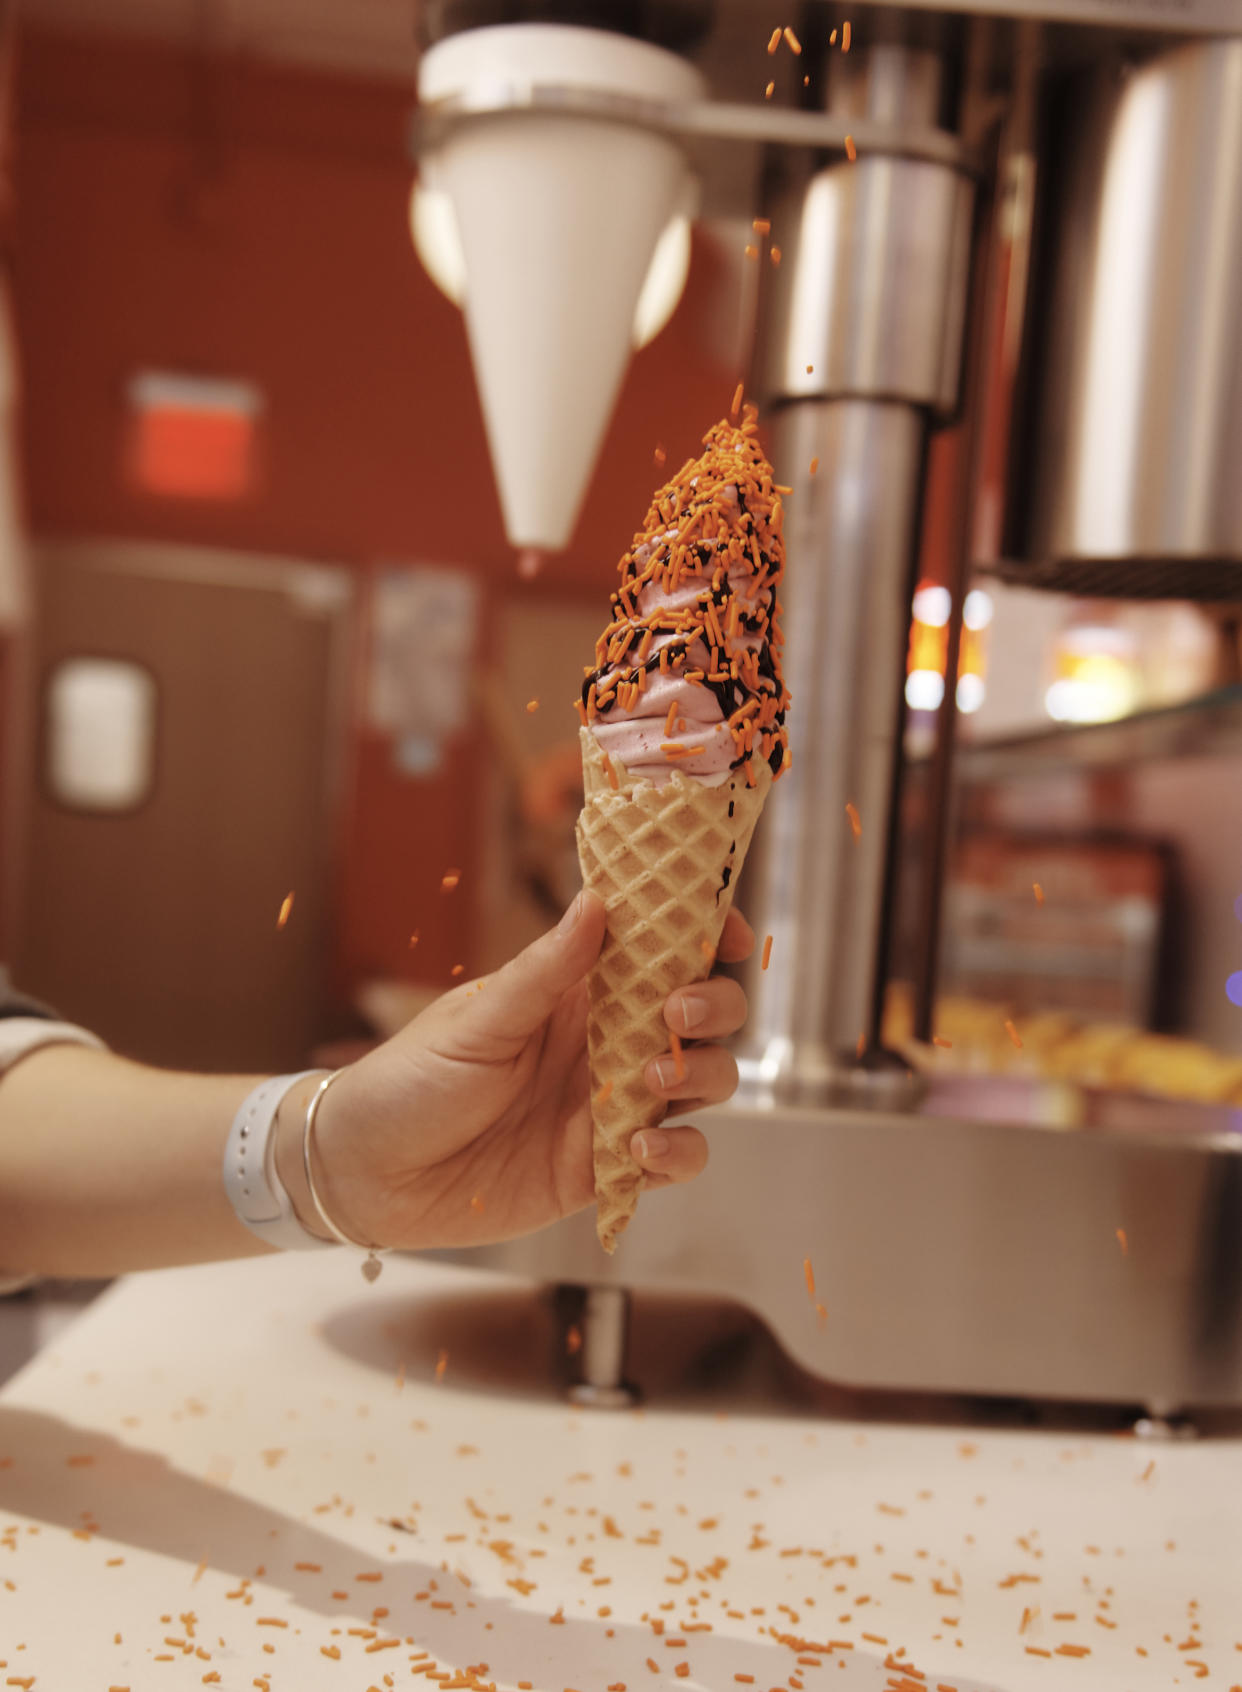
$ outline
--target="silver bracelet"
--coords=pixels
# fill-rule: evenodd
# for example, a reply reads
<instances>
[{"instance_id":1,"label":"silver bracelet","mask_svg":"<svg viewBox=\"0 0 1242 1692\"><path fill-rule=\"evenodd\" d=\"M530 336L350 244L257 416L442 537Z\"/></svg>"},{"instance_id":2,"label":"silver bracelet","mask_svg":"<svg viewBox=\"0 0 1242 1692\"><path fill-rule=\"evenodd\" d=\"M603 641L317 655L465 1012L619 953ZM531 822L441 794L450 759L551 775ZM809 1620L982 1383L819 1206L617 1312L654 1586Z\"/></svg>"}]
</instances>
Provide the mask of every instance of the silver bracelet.
<instances>
[{"instance_id":1,"label":"silver bracelet","mask_svg":"<svg viewBox=\"0 0 1242 1692\"><path fill-rule=\"evenodd\" d=\"M322 1078L308 1104L305 1115L302 1146L303 1164L307 1185L313 1206L320 1221L337 1243L368 1253L361 1267L364 1278L369 1282L375 1282L382 1270L381 1252L387 1249L359 1242L346 1235L328 1214L316 1186L312 1163L313 1132L319 1107L326 1092L343 1071L338 1069Z\"/></svg>"},{"instance_id":2,"label":"silver bracelet","mask_svg":"<svg viewBox=\"0 0 1242 1692\"><path fill-rule=\"evenodd\" d=\"M237 1111L225 1147L222 1172L227 1195L239 1220L267 1245L286 1250L312 1250L331 1247L334 1243L309 1232L298 1218L276 1168L274 1132L278 1107L291 1088L321 1071L306 1071L265 1079L249 1093Z\"/></svg>"}]
</instances>

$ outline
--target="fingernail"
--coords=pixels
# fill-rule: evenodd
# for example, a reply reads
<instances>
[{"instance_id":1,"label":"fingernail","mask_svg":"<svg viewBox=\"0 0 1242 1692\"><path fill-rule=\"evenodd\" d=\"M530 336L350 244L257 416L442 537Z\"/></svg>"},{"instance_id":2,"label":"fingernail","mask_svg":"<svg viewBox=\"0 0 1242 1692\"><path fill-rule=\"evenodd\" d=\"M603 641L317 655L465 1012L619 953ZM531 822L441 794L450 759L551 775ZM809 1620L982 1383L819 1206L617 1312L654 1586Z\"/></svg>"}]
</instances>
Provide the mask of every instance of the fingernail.
<instances>
[{"instance_id":1,"label":"fingernail","mask_svg":"<svg viewBox=\"0 0 1242 1692\"><path fill-rule=\"evenodd\" d=\"M659 1087L664 1090L670 1089L675 1083L678 1078L676 1064L673 1058L670 1056L654 1060L653 1066Z\"/></svg>"},{"instance_id":2,"label":"fingernail","mask_svg":"<svg viewBox=\"0 0 1242 1692\"><path fill-rule=\"evenodd\" d=\"M701 995L692 992L682 993L680 1000L681 1016L684 1027L688 1032L701 1025L707 1018L710 1007L709 1002Z\"/></svg>"},{"instance_id":3,"label":"fingernail","mask_svg":"<svg viewBox=\"0 0 1242 1692\"><path fill-rule=\"evenodd\" d=\"M669 1148L669 1135L662 1130L654 1129L641 1132L634 1137L631 1149L637 1160L644 1162L657 1161L667 1155Z\"/></svg>"},{"instance_id":4,"label":"fingernail","mask_svg":"<svg viewBox=\"0 0 1242 1692\"><path fill-rule=\"evenodd\" d=\"M580 891L564 913L557 926L556 933L564 935L570 933L577 923L582 913L585 895L584 891Z\"/></svg>"}]
</instances>

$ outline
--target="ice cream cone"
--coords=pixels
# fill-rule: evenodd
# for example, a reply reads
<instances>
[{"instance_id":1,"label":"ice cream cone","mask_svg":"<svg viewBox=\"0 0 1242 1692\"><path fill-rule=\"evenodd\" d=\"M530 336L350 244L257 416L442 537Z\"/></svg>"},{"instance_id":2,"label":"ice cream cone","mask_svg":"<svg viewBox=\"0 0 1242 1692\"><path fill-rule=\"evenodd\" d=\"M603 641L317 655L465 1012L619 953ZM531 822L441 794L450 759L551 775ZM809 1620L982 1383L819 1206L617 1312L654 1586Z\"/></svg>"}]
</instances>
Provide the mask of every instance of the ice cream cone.
<instances>
[{"instance_id":1,"label":"ice cream cone","mask_svg":"<svg viewBox=\"0 0 1242 1692\"><path fill-rule=\"evenodd\" d=\"M599 895L607 908L607 932L600 958L589 979L590 1004L588 1026L598 1238L610 1254L635 1210L644 1177L628 1148L635 1131L661 1122L668 1104L648 1089L642 1076L648 1060L670 1050L669 1030L662 1014L669 992L708 976L750 840L773 777L767 763L757 756L749 762L753 786L743 764L722 783L711 787L678 773L659 785L608 760L589 728L581 730L585 799L576 834L585 886Z\"/></svg>"}]
</instances>

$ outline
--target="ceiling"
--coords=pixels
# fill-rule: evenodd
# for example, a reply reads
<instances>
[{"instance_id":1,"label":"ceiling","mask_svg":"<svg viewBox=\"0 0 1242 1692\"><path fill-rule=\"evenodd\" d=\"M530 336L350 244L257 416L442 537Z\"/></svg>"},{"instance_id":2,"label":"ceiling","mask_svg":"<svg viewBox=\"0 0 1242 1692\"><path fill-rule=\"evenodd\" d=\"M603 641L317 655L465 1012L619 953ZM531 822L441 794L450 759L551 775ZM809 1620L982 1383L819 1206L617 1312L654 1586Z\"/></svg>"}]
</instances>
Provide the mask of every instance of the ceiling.
<instances>
[{"instance_id":1,"label":"ceiling","mask_svg":"<svg viewBox=\"0 0 1242 1692\"><path fill-rule=\"evenodd\" d=\"M360 75L412 82L415 69L415 0L103 0L22 0L21 15L27 24L67 29L81 34L138 36Z\"/></svg>"}]
</instances>

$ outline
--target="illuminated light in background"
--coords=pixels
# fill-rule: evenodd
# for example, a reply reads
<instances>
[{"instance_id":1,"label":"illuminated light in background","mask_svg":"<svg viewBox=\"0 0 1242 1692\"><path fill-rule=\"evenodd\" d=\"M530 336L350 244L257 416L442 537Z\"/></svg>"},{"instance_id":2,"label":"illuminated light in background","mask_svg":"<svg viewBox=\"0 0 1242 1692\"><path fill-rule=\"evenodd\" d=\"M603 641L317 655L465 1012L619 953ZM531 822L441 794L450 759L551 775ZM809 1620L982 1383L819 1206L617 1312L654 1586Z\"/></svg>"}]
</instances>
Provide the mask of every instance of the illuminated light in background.
<instances>
[{"instance_id":1,"label":"illuminated light in background","mask_svg":"<svg viewBox=\"0 0 1242 1692\"><path fill-rule=\"evenodd\" d=\"M1058 640L1054 654L1054 675L1045 695L1045 709L1054 720L1073 724L1113 721L1134 711L1140 700L1140 678L1135 641L1127 632L1103 623L1086 623L1066 629Z\"/></svg>"},{"instance_id":2,"label":"illuminated light in background","mask_svg":"<svg viewBox=\"0 0 1242 1692\"><path fill-rule=\"evenodd\" d=\"M982 677L972 672L966 671L959 675L956 691L956 701L959 711L970 714L978 710L984 701L986 689Z\"/></svg>"},{"instance_id":3,"label":"illuminated light in background","mask_svg":"<svg viewBox=\"0 0 1242 1692\"><path fill-rule=\"evenodd\" d=\"M913 710L932 711L940 707L944 694L944 678L937 669L915 669L908 674L905 687L906 704ZM959 683L959 705L961 691Z\"/></svg>"},{"instance_id":4,"label":"illuminated light in background","mask_svg":"<svg viewBox=\"0 0 1242 1692\"><path fill-rule=\"evenodd\" d=\"M1236 972L1227 979L1226 986L1226 993L1230 1002L1242 1009L1242 972Z\"/></svg>"},{"instance_id":5,"label":"illuminated light in background","mask_svg":"<svg viewBox=\"0 0 1242 1692\"><path fill-rule=\"evenodd\" d=\"M963 622L966 629L973 632L979 632L989 626L993 617L993 603L991 597L983 589L973 589L967 594L963 607Z\"/></svg>"},{"instance_id":6,"label":"illuminated light in background","mask_svg":"<svg viewBox=\"0 0 1242 1692\"><path fill-rule=\"evenodd\" d=\"M947 626L952 608L952 601L948 589L938 584L920 585L913 598L912 611L916 621L933 628L941 628Z\"/></svg>"}]
</instances>

